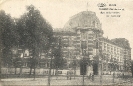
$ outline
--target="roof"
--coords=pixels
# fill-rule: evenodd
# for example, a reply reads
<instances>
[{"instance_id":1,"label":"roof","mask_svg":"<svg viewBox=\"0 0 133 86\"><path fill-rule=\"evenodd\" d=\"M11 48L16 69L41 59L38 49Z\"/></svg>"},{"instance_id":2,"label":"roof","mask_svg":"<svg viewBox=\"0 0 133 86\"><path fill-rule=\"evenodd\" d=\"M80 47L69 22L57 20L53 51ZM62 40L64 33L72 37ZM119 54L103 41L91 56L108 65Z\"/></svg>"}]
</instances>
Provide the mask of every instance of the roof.
<instances>
[{"instance_id":1,"label":"roof","mask_svg":"<svg viewBox=\"0 0 133 86\"><path fill-rule=\"evenodd\" d=\"M103 37L102 40L103 40L114 45L127 49L131 49L130 45L128 40L124 38L120 38L110 39Z\"/></svg>"},{"instance_id":2,"label":"roof","mask_svg":"<svg viewBox=\"0 0 133 86\"><path fill-rule=\"evenodd\" d=\"M92 27L92 28L96 26L98 28L96 29L101 29L101 24L97 16L96 17L96 13L91 11L83 11L71 17L67 23L65 25L63 29L67 31L72 31L77 27Z\"/></svg>"},{"instance_id":3,"label":"roof","mask_svg":"<svg viewBox=\"0 0 133 86\"><path fill-rule=\"evenodd\" d=\"M128 40L124 38L114 38L116 39L111 39L111 41L115 43L115 44L120 46L126 49L131 49L130 45Z\"/></svg>"}]
</instances>

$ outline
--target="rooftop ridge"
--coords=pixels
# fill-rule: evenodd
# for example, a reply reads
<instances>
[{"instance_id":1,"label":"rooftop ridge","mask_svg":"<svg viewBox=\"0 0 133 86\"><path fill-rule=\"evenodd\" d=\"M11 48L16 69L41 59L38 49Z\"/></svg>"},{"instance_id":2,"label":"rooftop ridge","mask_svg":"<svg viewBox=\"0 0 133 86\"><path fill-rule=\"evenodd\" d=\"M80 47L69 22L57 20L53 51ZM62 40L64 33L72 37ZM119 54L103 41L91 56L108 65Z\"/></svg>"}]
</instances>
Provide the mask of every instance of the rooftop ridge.
<instances>
[{"instance_id":1,"label":"rooftop ridge","mask_svg":"<svg viewBox=\"0 0 133 86\"><path fill-rule=\"evenodd\" d=\"M85 13L96 15L96 13L92 11L82 11L70 17L70 19L74 18L82 14L86 14Z\"/></svg>"}]
</instances>

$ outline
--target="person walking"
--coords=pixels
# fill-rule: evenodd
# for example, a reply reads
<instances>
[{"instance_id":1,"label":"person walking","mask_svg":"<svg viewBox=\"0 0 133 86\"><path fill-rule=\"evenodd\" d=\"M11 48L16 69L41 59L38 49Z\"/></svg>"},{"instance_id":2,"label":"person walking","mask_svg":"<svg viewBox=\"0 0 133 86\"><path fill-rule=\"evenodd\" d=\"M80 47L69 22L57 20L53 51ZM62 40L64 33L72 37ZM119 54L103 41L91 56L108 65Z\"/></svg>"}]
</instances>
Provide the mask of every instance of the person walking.
<instances>
[{"instance_id":1,"label":"person walking","mask_svg":"<svg viewBox=\"0 0 133 86\"><path fill-rule=\"evenodd\" d=\"M94 74L92 74L92 81L94 81Z\"/></svg>"}]
</instances>

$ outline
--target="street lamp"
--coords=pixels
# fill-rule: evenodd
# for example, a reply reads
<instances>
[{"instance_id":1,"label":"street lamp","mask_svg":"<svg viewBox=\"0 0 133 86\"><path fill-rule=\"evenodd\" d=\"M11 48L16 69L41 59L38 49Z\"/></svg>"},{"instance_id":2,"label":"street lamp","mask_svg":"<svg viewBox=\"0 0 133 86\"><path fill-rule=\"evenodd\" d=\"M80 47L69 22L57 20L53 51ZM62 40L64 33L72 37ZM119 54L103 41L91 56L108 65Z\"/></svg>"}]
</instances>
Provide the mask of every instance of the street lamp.
<instances>
[{"instance_id":1,"label":"street lamp","mask_svg":"<svg viewBox=\"0 0 133 86\"><path fill-rule=\"evenodd\" d=\"M101 57L99 60L101 64L101 71L100 80L101 86L102 86L102 73L103 67L102 69L103 65Z\"/></svg>"},{"instance_id":2,"label":"street lamp","mask_svg":"<svg viewBox=\"0 0 133 86\"><path fill-rule=\"evenodd\" d=\"M52 49L50 47L49 53L48 51L50 58L50 65L49 69L48 82L48 86L50 86L50 83L51 79L50 81L51 75L51 71L52 59L53 55L52 57Z\"/></svg>"},{"instance_id":3,"label":"street lamp","mask_svg":"<svg viewBox=\"0 0 133 86\"><path fill-rule=\"evenodd\" d=\"M81 64L82 62L83 72L83 86L84 86L84 76L86 72L86 62L83 60L85 60L84 57L86 54L86 49L83 49L82 47L82 56L83 56L82 60Z\"/></svg>"},{"instance_id":4,"label":"street lamp","mask_svg":"<svg viewBox=\"0 0 133 86\"><path fill-rule=\"evenodd\" d=\"M105 51L102 52L102 50L100 50L101 55L99 59L99 60L101 64L101 71L100 80L101 86L103 85L102 81L103 77L102 79L103 69L103 60L105 53Z\"/></svg>"},{"instance_id":5,"label":"street lamp","mask_svg":"<svg viewBox=\"0 0 133 86\"><path fill-rule=\"evenodd\" d=\"M74 78L75 80L76 70L76 63L77 65L76 61L77 61L76 57L73 58L73 64L74 74Z\"/></svg>"},{"instance_id":6,"label":"street lamp","mask_svg":"<svg viewBox=\"0 0 133 86\"><path fill-rule=\"evenodd\" d=\"M113 74L113 82L114 84L114 79L115 71L116 71L115 64L114 65L115 59L113 59L113 67L115 70L112 70L114 71Z\"/></svg>"}]
</instances>

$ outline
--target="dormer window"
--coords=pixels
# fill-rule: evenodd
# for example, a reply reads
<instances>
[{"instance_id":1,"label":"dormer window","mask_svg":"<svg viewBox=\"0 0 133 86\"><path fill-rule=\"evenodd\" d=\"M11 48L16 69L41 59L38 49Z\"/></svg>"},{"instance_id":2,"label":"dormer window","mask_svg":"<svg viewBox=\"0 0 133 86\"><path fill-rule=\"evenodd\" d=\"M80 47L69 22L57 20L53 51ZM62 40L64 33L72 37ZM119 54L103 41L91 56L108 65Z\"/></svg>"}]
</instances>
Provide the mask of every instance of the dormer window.
<instances>
[{"instance_id":1,"label":"dormer window","mask_svg":"<svg viewBox=\"0 0 133 86\"><path fill-rule=\"evenodd\" d=\"M93 26L93 27L97 28L98 27L98 23L95 21L94 20L92 24Z\"/></svg>"},{"instance_id":2,"label":"dormer window","mask_svg":"<svg viewBox=\"0 0 133 86\"><path fill-rule=\"evenodd\" d=\"M95 28L98 28L98 23L96 23L95 26Z\"/></svg>"}]
</instances>

